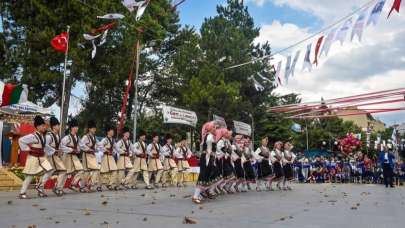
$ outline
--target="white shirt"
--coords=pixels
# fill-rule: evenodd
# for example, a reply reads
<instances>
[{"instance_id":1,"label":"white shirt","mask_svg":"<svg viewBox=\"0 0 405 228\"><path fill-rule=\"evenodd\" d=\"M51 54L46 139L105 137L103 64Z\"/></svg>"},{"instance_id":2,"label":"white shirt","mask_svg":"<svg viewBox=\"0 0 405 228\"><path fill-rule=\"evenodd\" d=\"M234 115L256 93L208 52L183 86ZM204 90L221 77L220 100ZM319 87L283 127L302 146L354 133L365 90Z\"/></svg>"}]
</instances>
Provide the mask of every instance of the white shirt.
<instances>
[{"instance_id":1,"label":"white shirt","mask_svg":"<svg viewBox=\"0 0 405 228\"><path fill-rule=\"evenodd\" d=\"M46 139L45 147L44 150L48 156L52 156L59 148L57 148L56 143L54 137L53 137L51 132L48 132L45 137ZM59 143L60 145L60 137L58 133L52 133L54 134L56 139Z\"/></svg>"},{"instance_id":2,"label":"white shirt","mask_svg":"<svg viewBox=\"0 0 405 228\"><path fill-rule=\"evenodd\" d=\"M77 140L76 151L80 151L79 140L80 140L78 136L76 135L73 136L73 139L70 134L65 136L64 136L61 141L60 146L60 150L63 152L68 154L73 152L74 151L73 146L74 148L74 144L73 140Z\"/></svg>"},{"instance_id":3,"label":"white shirt","mask_svg":"<svg viewBox=\"0 0 405 228\"><path fill-rule=\"evenodd\" d=\"M146 143L144 142L139 141L137 142L133 145L133 153L136 155L141 155L145 153L145 156L147 152L146 149Z\"/></svg>"},{"instance_id":4,"label":"white shirt","mask_svg":"<svg viewBox=\"0 0 405 228\"><path fill-rule=\"evenodd\" d=\"M104 153L108 151L109 150L113 150L114 139L113 141L113 139L108 137L104 137L101 141L96 144L97 149L102 153Z\"/></svg>"},{"instance_id":5,"label":"white shirt","mask_svg":"<svg viewBox=\"0 0 405 228\"><path fill-rule=\"evenodd\" d=\"M19 139L18 141L21 151L30 151L30 145L34 144L38 144L39 147L42 147L40 140L38 137L39 136L35 133L39 133L37 134L42 135L41 133L37 132L31 134L29 134L20 138ZM42 138L46 145L46 139L47 138L43 137Z\"/></svg>"},{"instance_id":6,"label":"white shirt","mask_svg":"<svg viewBox=\"0 0 405 228\"><path fill-rule=\"evenodd\" d=\"M148 155L151 157L155 156L157 152L158 155L159 154L161 149L161 145L160 147L159 143L152 143L150 144L149 144L146 150Z\"/></svg>"},{"instance_id":7,"label":"white shirt","mask_svg":"<svg viewBox=\"0 0 405 228\"><path fill-rule=\"evenodd\" d=\"M212 145L215 141L214 136L210 133L208 133L206 140L206 142L205 142L207 146L206 152L208 153L212 153L213 152L212 149Z\"/></svg>"},{"instance_id":8,"label":"white shirt","mask_svg":"<svg viewBox=\"0 0 405 228\"><path fill-rule=\"evenodd\" d=\"M216 152L215 154L217 158L221 158L224 157L225 154L222 149L226 146L226 140L223 138L221 138L217 143L216 148Z\"/></svg>"},{"instance_id":9,"label":"white shirt","mask_svg":"<svg viewBox=\"0 0 405 228\"><path fill-rule=\"evenodd\" d=\"M282 154L282 160L283 164L293 164L294 161L296 157L296 155L290 151L286 151L286 149ZM288 159L291 158L290 160Z\"/></svg>"},{"instance_id":10,"label":"white shirt","mask_svg":"<svg viewBox=\"0 0 405 228\"><path fill-rule=\"evenodd\" d=\"M97 143L95 136L89 134L85 134L81 139L79 143L80 147L80 148L82 151L91 152L95 152L96 147ZM94 140L94 145L92 145L93 143L91 140L91 138L92 136ZM95 149L90 148L93 146L94 148Z\"/></svg>"},{"instance_id":11,"label":"white shirt","mask_svg":"<svg viewBox=\"0 0 405 228\"><path fill-rule=\"evenodd\" d=\"M120 155L126 154L128 150L129 156L132 156L133 154L133 147L131 141L129 139L124 141L124 139L120 139L117 143L114 144L114 153ZM128 145L128 149L127 148Z\"/></svg>"},{"instance_id":12,"label":"white shirt","mask_svg":"<svg viewBox=\"0 0 405 228\"><path fill-rule=\"evenodd\" d=\"M169 144L165 144L162 148L161 151L161 155L164 157L173 157L174 155L175 150L174 146L173 146Z\"/></svg>"},{"instance_id":13,"label":"white shirt","mask_svg":"<svg viewBox=\"0 0 405 228\"><path fill-rule=\"evenodd\" d=\"M177 148L174 153L175 158L180 159L189 159L192 155L192 154L191 150L187 147L185 147L181 146ZM186 157L184 156L185 154L186 156Z\"/></svg>"},{"instance_id":14,"label":"white shirt","mask_svg":"<svg viewBox=\"0 0 405 228\"><path fill-rule=\"evenodd\" d=\"M282 159L283 155L281 151L277 149L275 150L273 150L270 155L270 159L273 164L275 162L280 160L277 159L277 156ZM282 162L281 159L280 162Z\"/></svg>"}]
</instances>

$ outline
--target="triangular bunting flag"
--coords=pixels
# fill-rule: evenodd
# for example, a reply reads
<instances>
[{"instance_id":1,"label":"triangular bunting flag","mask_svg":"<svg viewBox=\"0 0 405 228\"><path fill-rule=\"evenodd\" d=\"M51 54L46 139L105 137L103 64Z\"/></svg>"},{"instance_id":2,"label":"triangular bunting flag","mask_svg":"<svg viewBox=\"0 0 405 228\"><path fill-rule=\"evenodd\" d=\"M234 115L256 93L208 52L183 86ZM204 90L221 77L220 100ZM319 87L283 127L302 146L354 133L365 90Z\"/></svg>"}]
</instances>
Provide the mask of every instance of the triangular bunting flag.
<instances>
[{"instance_id":1,"label":"triangular bunting flag","mask_svg":"<svg viewBox=\"0 0 405 228\"><path fill-rule=\"evenodd\" d=\"M320 36L322 37L319 37L317 43L316 42L315 53L315 58L313 64L315 64L317 67L318 63L318 55L320 48L320 47L322 44L322 43L324 36Z\"/></svg>"},{"instance_id":2,"label":"triangular bunting flag","mask_svg":"<svg viewBox=\"0 0 405 228\"><path fill-rule=\"evenodd\" d=\"M305 54L303 66L302 70L308 69L309 72L311 72L312 68L312 64L310 59L311 49L312 47L312 43L311 43L307 45L307 49Z\"/></svg>"},{"instance_id":3,"label":"triangular bunting flag","mask_svg":"<svg viewBox=\"0 0 405 228\"><path fill-rule=\"evenodd\" d=\"M362 11L356 21L353 28L351 36L351 41L353 41L353 38L357 35L360 42L362 40L362 36L365 22L366 20L366 16L368 9L368 7Z\"/></svg>"},{"instance_id":4,"label":"triangular bunting flag","mask_svg":"<svg viewBox=\"0 0 405 228\"><path fill-rule=\"evenodd\" d=\"M336 35L335 40L340 42L342 46L345 40L347 35L347 34L351 27L353 22L352 23L352 18L348 18L339 30Z\"/></svg>"},{"instance_id":5,"label":"triangular bunting flag","mask_svg":"<svg viewBox=\"0 0 405 228\"><path fill-rule=\"evenodd\" d=\"M321 50L320 55L322 55L322 53L325 53L325 56L327 56L330 49L333 43L335 37L336 31L338 29L334 28L328 33L328 34L325 39L325 41L323 45Z\"/></svg>"},{"instance_id":6,"label":"triangular bunting flag","mask_svg":"<svg viewBox=\"0 0 405 228\"><path fill-rule=\"evenodd\" d=\"M280 76L281 70L282 61L279 61L277 65L276 71L275 73L275 77L279 84L280 85L282 85Z\"/></svg>"},{"instance_id":7,"label":"triangular bunting flag","mask_svg":"<svg viewBox=\"0 0 405 228\"><path fill-rule=\"evenodd\" d=\"M385 2L385 0L382 0L378 1L372 10L370 14L369 18L367 22L367 26L369 26L371 24L376 25L379 17L383 9Z\"/></svg>"},{"instance_id":8,"label":"triangular bunting flag","mask_svg":"<svg viewBox=\"0 0 405 228\"><path fill-rule=\"evenodd\" d=\"M401 4L401 0L394 0L394 2L387 17L388 18L389 18L393 10L397 10L395 11L399 13L399 12Z\"/></svg>"}]
</instances>

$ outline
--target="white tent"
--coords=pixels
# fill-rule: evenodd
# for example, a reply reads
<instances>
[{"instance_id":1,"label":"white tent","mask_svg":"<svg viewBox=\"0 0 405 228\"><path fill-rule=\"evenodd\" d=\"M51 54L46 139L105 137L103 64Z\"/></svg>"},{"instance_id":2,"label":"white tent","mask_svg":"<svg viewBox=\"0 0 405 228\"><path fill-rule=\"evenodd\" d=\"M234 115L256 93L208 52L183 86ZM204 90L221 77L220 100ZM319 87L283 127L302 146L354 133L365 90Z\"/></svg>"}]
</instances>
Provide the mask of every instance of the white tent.
<instances>
[{"instance_id":1,"label":"white tent","mask_svg":"<svg viewBox=\"0 0 405 228\"><path fill-rule=\"evenodd\" d=\"M29 101L28 101L21 103L17 104L13 104L8 106L1 107L0 110L2 112L13 114L22 113L29 113L47 115L51 115L52 113L51 109L49 108L44 108Z\"/></svg>"}]
</instances>

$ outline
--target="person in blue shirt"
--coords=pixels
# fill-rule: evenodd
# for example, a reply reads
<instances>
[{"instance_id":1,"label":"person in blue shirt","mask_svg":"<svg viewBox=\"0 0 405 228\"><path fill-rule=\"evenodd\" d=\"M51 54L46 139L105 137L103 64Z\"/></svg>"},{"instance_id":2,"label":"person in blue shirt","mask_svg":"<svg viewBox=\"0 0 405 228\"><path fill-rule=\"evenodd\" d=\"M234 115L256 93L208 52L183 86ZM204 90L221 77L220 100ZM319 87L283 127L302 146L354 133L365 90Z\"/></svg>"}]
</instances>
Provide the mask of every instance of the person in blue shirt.
<instances>
[{"instance_id":1,"label":"person in blue shirt","mask_svg":"<svg viewBox=\"0 0 405 228\"><path fill-rule=\"evenodd\" d=\"M380 152L379 157L379 161L383 169L383 173L384 183L386 187L387 189L389 184L391 188L394 188L393 181L393 173L395 156L390 152L387 146L384 146L384 150Z\"/></svg>"}]
</instances>

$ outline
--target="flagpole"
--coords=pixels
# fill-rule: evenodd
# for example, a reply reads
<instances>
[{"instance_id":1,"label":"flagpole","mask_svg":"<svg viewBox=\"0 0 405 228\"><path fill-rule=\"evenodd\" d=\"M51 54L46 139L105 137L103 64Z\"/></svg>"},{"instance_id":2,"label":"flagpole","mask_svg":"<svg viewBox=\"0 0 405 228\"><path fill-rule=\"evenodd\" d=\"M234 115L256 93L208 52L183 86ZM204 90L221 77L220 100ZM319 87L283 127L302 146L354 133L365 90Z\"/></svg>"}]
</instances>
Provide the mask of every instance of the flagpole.
<instances>
[{"instance_id":1,"label":"flagpole","mask_svg":"<svg viewBox=\"0 0 405 228\"><path fill-rule=\"evenodd\" d=\"M64 110L65 94L66 75L67 65L68 54L69 46L69 40L70 36L69 34L70 30L70 26L68 24L67 29L67 45L65 53L64 68L63 78L62 93L60 111L60 122L63 123L63 114ZM60 129L60 134L62 137L63 129L63 125Z\"/></svg>"},{"instance_id":2,"label":"flagpole","mask_svg":"<svg viewBox=\"0 0 405 228\"><path fill-rule=\"evenodd\" d=\"M136 44L136 63L134 85L135 90L134 99L134 106L133 110L134 114L133 125L133 141L135 144L137 137L137 116L138 96L138 80L139 74L140 54L140 40L141 30L138 30L138 34Z\"/></svg>"}]
</instances>

